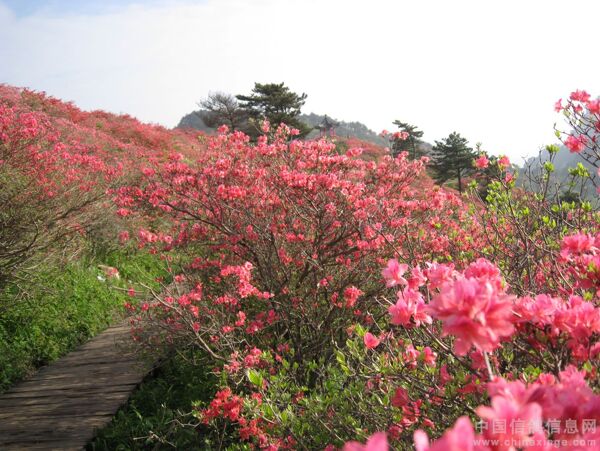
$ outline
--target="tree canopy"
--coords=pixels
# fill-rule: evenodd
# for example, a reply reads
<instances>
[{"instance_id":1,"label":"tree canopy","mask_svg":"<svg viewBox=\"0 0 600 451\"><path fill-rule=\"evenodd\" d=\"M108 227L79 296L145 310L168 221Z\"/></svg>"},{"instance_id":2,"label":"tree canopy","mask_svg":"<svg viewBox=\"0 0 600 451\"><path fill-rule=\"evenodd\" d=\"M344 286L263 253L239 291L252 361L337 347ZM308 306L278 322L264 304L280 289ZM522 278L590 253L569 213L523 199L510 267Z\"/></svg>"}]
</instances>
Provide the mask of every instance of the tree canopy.
<instances>
[{"instance_id":1,"label":"tree canopy","mask_svg":"<svg viewBox=\"0 0 600 451\"><path fill-rule=\"evenodd\" d=\"M215 129L221 125L226 125L233 131L243 129L248 119L248 114L239 104L235 96L226 93L218 92L213 92L205 99L199 102L199 106L204 109L198 113L200 117L207 126Z\"/></svg>"},{"instance_id":2,"label":"tree canopy","mask_svg":"<svg viewBox=\"0 0 600 451\"><path fill-rule=\"evenodd\" d=\"M254 122L254 127L249 127L250 134L259 134L259 122L266 119L274 126L284 123L289 126L300 130L300 137L305 136L311 130L308 126L299 120L298 116L301 114L301 109L305 102L307 96L304 92L300 95L292 91L283 83L270 83L266 84L256 83L250 95L237 95L236 97L240 102L240 106L247 112L250 122Z\"/></svg>"},{"instance_id":3,"label":"tree canopy","mask_svg":"<svg viewBox=\"0 0 600 451\"><path fill-rule=\"evenodd\" d=\"M406 132L408 136L407 140L395 139L392 145L392 154L395 156L404 151L409 152L410 158L415 159L423 155L423 153L420 149L421 139L423 135L423 131L417 129L419 127L397 120L392 123L397 126L401 132Z\"/></svg>"},{"instance_id":4,"label":"tree canopy","mask_svg":"<svg viewBox=\"0 0 600 451\"><path fill-rule=\"evenodd\" d=\"M438 183L443 183L452 179L456 179L458 183L458 190L462 193L462 179L472 171L475 154L472 148L468 146L468 141L457 132L453 132L446 138L441 141L436 141L432 149L432 166L435 171L435 178Z\"/></svg>"}]
</instances>

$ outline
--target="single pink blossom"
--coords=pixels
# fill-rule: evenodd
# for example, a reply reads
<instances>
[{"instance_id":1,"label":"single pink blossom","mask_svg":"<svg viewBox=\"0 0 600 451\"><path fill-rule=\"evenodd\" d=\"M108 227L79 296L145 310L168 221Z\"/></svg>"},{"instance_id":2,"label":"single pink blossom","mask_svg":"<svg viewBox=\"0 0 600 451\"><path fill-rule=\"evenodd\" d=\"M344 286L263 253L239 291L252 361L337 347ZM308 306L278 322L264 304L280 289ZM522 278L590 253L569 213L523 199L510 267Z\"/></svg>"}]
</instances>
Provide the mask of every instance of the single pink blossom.
<instances>
[{"instance_id":1,"label":"single pink blossom","mask_svg":"<svg viewBox=\"0 0 600 451\"><path fill-rule=\"evenodd\" d=\"M592 251L595 247L595 239L592 235L581 233L567 236L566 235L563 239L561 246L561 255L564 257L575 254L575 255L579 255L588 252Z\"/></svg>"},{"instance_id":2,"label":"single pink blossom","mask_svg":"<svg viewBox=\"0 0 600 451\"><path fill-rule=\"evenodd\" d=\"M347 442L344 446L342 451L388 451L389 447L386 434L382 432L377 432L370 436L365 445L355 441Z\"/></svg>"},{"instance_id":3,"label":"single pink blossom","mask_svg":"<svg viewBox=\"0 0 600 451\"><path fill-rule=\"evenodd\" d=\"M512 307L514 297L499 291L494 284L487 280L461 277L454 281L445 282L441 287L440 291L431 301L428 311L433 317L443 321L443 335L454 335L456 339L454 345L455 351L460 355L464 355L472 346L482 351L491 352L499 346L501 338L508 337L514 332Z\"/></svg>"},{"instance_id":4,"label":"single pink blossom","mask_svg":"<svg viewBox=\"0 0 600 451\"><path fill-rule=\"evenodd\" d=\"M482 154L476 159L474 163L476 167L480 169L484 169L488 167L489 163L489 161L486 155Z\"/></svg>"},{"instance_id":5,"label":"single pink blossom","mask_svg":"<svg viewBox=\"0 0 600 451\"><path fill-rule=\"evenodd\" d=\"M486 451L490 449L486 446L480 445L476 439L476 435L470 420L466 415L458 419L452 429L447 430L440 439L431 444L427 435L423 430L417 430L414 434L414 442L416 451Z\"/></svg>"},{"instance_id":6,"label":"single pink blossom","mask_svg":"<svg viewBox=\"0 0 600 451\"><path fill-rule=\"evenodd\" d=\"M369 349L373 349L377 347L380 343L381 340L369 332L365 333L364 338L363 338L365 346Z\"/></svg>"},{"instance_id":7,"label":"single pink blossom","mask_svg":"<svg viewBox=\"0 0 600 451\"><path fill-rule=\"evenodd\" d=\"M344 298L346 306L346 307L350 308L353 307L356 303L358 299L363 293L361 290L356 287L352 286L350 286L345 289L343 293Z\"/></svg>"},{"instance_id":8,"label":"single pink blossom","mask_svg":"<svg viewBox=\"0 0 600 451\"><path fill-rule=\"evenodd\" d=\"M563 108L562 103L562 99L560 99L554 104L554 108L556 112L558 112L562 111Z\"/></svg>"},{"instance_id":9,"label":"single pink blossom","mask_svg":"<svg viewBox=\"0 0 600 451\"><path fill-rule=\"evenodd\" d=\"M382 270L382 275L386 281L386 287L392 287L398 285L405 285L408 283L403 276L408 269L408 265L404 264L400 264L396 259L393 259L388 261L387 267Z\"/></svg>"},{"instance_id":10,"label":"single pink blossom","mask_svg":"<svg viewBox=\"0 0 600 451\"><path fill-rule=\"evenodd\" d=\"M409 288L415 290L422 286L426 283L427 279L424 273L418 265L412 269L410 278L408 280L408 284Z\"/></svg>"},{"instance_id":11,"label":"single pink blossom","mask_svg":"<svg viewBox=\"0 0 600 451\"><path fill-rule=\"evenodd\" d=\"M502 156L502 157L498 159L498 166L502 169L504 169L510 166L510 161L508 157L506 156Z\"/></svg>"},{"instance_id":12,"label":"single pink blossom","mask_svg":"<svg viewBox=\"0 0 600 451\"><path fill-rule=\"evenodd\" d=\"M600 99L595 99L587 102L586 106L589 112L593 114L600 114Z\"/></svg>"},{"instance_id":13,"label":"single pink blossom","mask_svg":"<svg viewBox=\"0 0 600 451\"><path fill-rule=\"evenodd\" d=\"M579 153L584 150L587 142L587 138L583 135L573 136L575 135L570 135L565 139L564 143L571 153Z\"/></svg>"},{"instance_id":14,"label":"single pink blossom","mask_svg":"<svg viewBox=\"0 0 600 451\"><path fill-rule=\"evenodd\" d=\"M407 390L401 387L398 387L395 391L394 395L392 398L391 402L392 406L399 408L406 406L409 402L410 401Z\"/></svg>"},{"instance_id":15,"label":"single pink blossom","mask_svg":"<svg viewBox=\"0 0 600 451\"><path fill-rule=\"evenodd\" d=\"M423 354L424 363L429 366L435 366L436 364L437 353L434 352L431 348L427 346L423 350Z\"/></svg>"}]
</instances>

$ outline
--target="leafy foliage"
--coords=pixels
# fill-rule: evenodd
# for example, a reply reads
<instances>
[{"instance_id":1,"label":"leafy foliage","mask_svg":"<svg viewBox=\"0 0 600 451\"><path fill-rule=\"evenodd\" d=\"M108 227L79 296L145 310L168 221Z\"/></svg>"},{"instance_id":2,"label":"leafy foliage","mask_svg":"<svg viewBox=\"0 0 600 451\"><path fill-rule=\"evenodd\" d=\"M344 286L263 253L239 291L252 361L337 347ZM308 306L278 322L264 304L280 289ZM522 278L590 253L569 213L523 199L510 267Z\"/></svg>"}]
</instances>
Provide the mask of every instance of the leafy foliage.
<instances>
[{"instance_id":1,"label":"leafy foliage","mask_svg":"<svg viewBox=\"0 0 600 451\"><path fill-rule=\"evenodd\" d=\"M471 148L467 145L468 141L457 133L453 132L446 138L441 141L436 141L432 149L432 166L435 171L435 178L439 183L443 183L451 179L456 179L458 184L458 191L462 193L462 181L471 170L473 160L475 156Z\"/></svg>"},{"instance_id":2,"label":"leafy foliage","mask_svg":"<svg viewBox=\"0 0 600 451\"><path fill-rule=\"evenodd\" d=\"M293 92L283 83L268 83L266 84L256 83L250 95L237 95L236 97L240 102L241 107L247 112L252 122L253 128L249 128L247 131L251 136L256 137L261 133L259 125L262 121L266 120L275 126L277 126L282 123L299 130L299 136L303 138L310 130L298 117L301 113L301 109L304 104L307 97L304 93L300 95Z\"/></svg>"}]
</instances>

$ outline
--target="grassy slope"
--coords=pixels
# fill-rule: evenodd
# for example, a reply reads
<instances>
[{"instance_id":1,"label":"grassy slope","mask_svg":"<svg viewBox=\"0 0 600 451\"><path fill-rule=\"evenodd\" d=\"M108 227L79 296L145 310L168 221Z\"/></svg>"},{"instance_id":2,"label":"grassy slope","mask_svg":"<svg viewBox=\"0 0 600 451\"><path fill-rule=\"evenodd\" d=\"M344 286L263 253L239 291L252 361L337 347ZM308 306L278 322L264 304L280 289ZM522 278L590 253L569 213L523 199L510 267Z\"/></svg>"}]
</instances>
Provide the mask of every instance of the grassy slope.
<instances>
[{"instance_id":1,"label":"grassy slope","mask_svg":"<svg viewBox=\"0 0 600 451\"><path fill-rule=\"evenodd\" d=\"M85 259L70 263L62 268L47 268L40 270L35 283L27 287L28 295L25 300L18 300L10 287L2 296L0 320L0 393L17 381L30 374L37 368L60 357L105 328L123 315L123 304L128 298L125 288L136 285L136 281L152 282L155 278L166 274L162 264L147 254L122 251L116 251L100 259ZM99 263L119 268L121 279L104 281L98 279L104 273L96 267Z\"/></svg>"}]
</instances>

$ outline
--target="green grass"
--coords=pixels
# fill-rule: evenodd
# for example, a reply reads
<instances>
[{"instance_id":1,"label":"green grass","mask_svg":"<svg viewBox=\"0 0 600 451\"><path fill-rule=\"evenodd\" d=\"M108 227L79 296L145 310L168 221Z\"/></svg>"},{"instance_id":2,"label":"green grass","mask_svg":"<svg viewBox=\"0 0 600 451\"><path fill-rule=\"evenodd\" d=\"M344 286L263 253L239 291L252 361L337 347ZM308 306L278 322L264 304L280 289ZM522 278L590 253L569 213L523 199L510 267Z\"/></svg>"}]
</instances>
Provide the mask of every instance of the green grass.
<instances>
[{"instance_id":1,"label":"green grass","mask_svg":"<svg viewBox=\"0 0 600 451\"><path fill-rule=\"evenodd\" d=\"M193 401L209 402L216 390L217 377L201 363L201 354L197 351L187 351L168 360L152 375L148 377L132 395L127 405L120 409L108 426L99 432L94 440L87 447L87 451L122 450L170 449L199 450L214 449L208 437L204 436L202 428L180 427L178 422L194 421L190 414Z\"/></svg>"},{"instance_id":2,"label":"green grass","mask_svg":"<svg viewBox=\"0 0 600 451\"><path fill-rule=\"evenodd\" d=\"M20 288L18 297L16 287L9 287L0 295L0 393L39 367L52 361L67 353L117 320L124 312L123 304L128 298L126 288L130 286L136 287L136 282L152 283L156 277L167 275L163 263L153 256L139 252L120 250L94 259L83 259L58 268L49 267L38 270L34 282ZM104 274L98 268L99 263L119 269L121 279L104 281L97 279ZM23 290L27 296L22 299Z\"/></svg>"}]
</instances>

